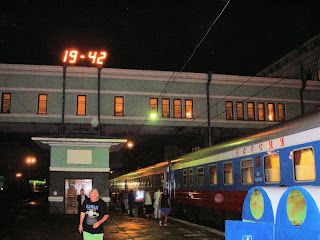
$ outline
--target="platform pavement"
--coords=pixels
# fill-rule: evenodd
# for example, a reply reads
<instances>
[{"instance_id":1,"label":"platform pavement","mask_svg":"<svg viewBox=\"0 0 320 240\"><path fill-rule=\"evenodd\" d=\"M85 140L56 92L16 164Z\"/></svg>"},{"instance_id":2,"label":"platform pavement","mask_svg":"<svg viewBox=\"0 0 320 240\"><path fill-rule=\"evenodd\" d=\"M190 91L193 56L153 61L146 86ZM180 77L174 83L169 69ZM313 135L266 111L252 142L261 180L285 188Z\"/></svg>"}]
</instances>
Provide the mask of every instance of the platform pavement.
<instances>
[{"instance_id":1,"label":"platform pavement","mask_svg":"<svg viewBox=\"0 0 320 240\"><path fill-rule=\"evenodd\" d=\"M146 218L130 217L126 214L120 213L117 209L110 212L110 217L104 225L105 239L117 240L122 239L133 239L135 240L142 239L146 240L151 239L195 239L199 240L203 239L220 240L224 239L223 235L218 234L211 230L203 227L199 227L193 224L187 224L183 222L177 221L171 218L168 222L168 227L160 227L157 220L150 218ZM26 240L30 239L49 240L81 240L82 238L77 230L78 226L78 217L74 215L49 215L42 212L30 212L26 211L26 213L18 216L15 223L0 225L0 239L7 240Z\"/></svg>"}]
</instances>

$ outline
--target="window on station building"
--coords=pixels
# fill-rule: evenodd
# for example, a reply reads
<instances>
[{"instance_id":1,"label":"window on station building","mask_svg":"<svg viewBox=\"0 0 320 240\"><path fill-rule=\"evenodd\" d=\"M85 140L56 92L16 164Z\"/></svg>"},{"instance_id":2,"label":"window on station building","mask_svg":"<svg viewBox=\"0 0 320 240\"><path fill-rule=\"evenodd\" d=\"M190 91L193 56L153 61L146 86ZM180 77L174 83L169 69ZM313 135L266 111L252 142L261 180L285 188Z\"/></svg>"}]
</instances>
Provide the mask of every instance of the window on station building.
<instances>
[{"instance_id":1,"label":"window on station building","mask_svg":"<svg viewBox=\"0 0 320 240\"><path fill-rule=\"evenodd\" d=\"M248 120L255 120L255 114L254 103L252 102L248 102L247 105L248 116Z\"/></svg>"},{"instance_id":2,"label":"window on station building","mask_svg":"<svg viewBox=\"0 0 320 240\"><path fill-rule=\"evenodd\" d=\"M185 100L185 117L188 118L193 118L193 100L187 100L189 99Z\"/></svg>"},{"instance_id":3,"label":"window on station building","mask_svg":"<svg viewBox=\"0 0 320 240\"><path fill-rule=\"evenodd\" d=\"M251 159L246 159L241 161L241 171L242 183L245 184L251 184L253 183L254 175L253 160Z\"/></svg>"},{"instance_id":4,"label":"window on station building","mask_svg":"<svg viewBox=\"0 0 320 240\"><path fill-rule=\"evenodd\" d=\"M2 93L1 111L1 113L10 113L11 103L11 93Z\"/></svg>"},{"instance_id":5,"label":"window on station building","mask_svg":"<svg viewBox=\"0 0 320 240\"><path fill-rule=\"evenodd\" d=\"M269 103L268 106L268 121L275 121L275 112L274 105L273 103Z\"/></svg>"},{"instance_id":6,"label":"window on station building","mask_svg":"<svg viewBox=\"0 0 320 240\"><path fill-rule=\"evenodd\" d=\"M37 113L40 114L47 114L47 95L45 94L39 94L38 97L38 109Z\"/></svg>"},{"instance_id":7,"label":"window on station building","mask_svg":"<svg viewBox=\"0 0 320 240\"><path fill-rule=\"evenodd\" d=\"M225 105L226 107L226 119L229 120L233 120L233 102L231 101L226 101Z\"/></svg>"},{"instance_id":8,"label":"window on station building","mask_svg":"<svg viewBox=\"0 0 320 240\"><path fill-rule=\"evenodd\" d=\"M187 184L187 171L185 168L183 171L183 185L186 186Z\"/></svg>"},{"instance_id":9,"label":"window on station building","mask_svg":"<svg viewBox=\"0 0 320 240\"><path fill-rule=\"evenodd\" d=\"M174 118L182 118L182 107L181 103L182 103L181 99L174 99Z\"/></svg>"},{"instance_id":10,"label":"window on station building","mask_svg":"<svg viewBox=\"0 0 320 240\"><path fill-rule=\"evenodd\" d=\"M86 95L78 95L77 98L77 115L86 115Z\"/></svg>"},{"instance_id":11,"label":"window on station building","mask_svg":"<svg viewBox=\"0 0 320 240\"><path fill-rule=\"evenodd\" d=\"M264 103L258 103L258 120L261 121L265 121L265 107Z\"/></svg>"},{"instance_id":12,"label":"window on station building","mask_svg":"<svg viewBox=\"0 0 320 240\"><path fill-rule=\"evenodd\" d=\"M169 116L170 118L170 99L166 98L163 98L162 101L162 117L168 118Z\"/></svg>"},{"instance_id":13,"label":"window on station building","mask_svg":"<svg viewBox=\"0 0 320 240\"><path fill-rule=\"evenodd\" d=\"M114 115L117 116L123 116L124 114L124 97L120 96L115 96L114 103Z\"/></svg>"},{"instance_id":14,"label":"window on station building","mask_svg":"<svg viewBox=\"0 0 320 240\"><path fill-rule=\"evenodd\" d=\"M264 157L264 172L265 182L268 183L275 183L280 182L280 159L278 154L271 154L273 155L268 155Z\"/></svg>"},{"instance_id":15,"label":"window on station building","mask_svg":"<svg viewBox=\"0 0 320 240\"><path fill-rule=\"evenodd\" d=\"M228 162L223 165L224 171L224 183L225 185L229 185L233 184L233 166L232 162Z\"/></svg>"},{"instance_id":16,"label":"window on station building","mask_svg":"<svg viewBox=\"0 0 320 240\"><path fill-rule=\"evenodd\" d=\"M192 186L193 186L193 169L189 169L189 185Z\"/></svg>"},{"instance_id":17,"label":"window on station building","mask_svg":"<svg viewBox=\"0 0 320 240\"><path fill-rule=\"evenodd\" d=\"M237 102L236 105L237 116L237 120L244 120L244 107L243 102Z\"/></svg>"},{"instance_id":18,"label":"window on station building","mask_svg":"<svg viewBox=\"0 0 320 240\"><path fill-rule=\"evenodd\" d=\"M209 184L212 185L217 185L217 165L213 165L209 166Z\"/></svg>"},{"instance_id":19,"label":"window on station building","mask_svg":"<svg viewBox=\"0 0 320 240\"><path fill-rule=\"evenodd\" d=\"M280 103L278 103L278 113L279 121L285 121L285 109L284 104Z\"/></svg>"},{"instance_id":20,"label":"window on station building","mask_svg":"<svg viewBox=\"0 0 320 240\"><path fill-rule=\"evenodd\" d=\"M298 181L311 181L315 180L315 160L313 150L312 148L308 148L306 149L305 149L294 151L294 166L295 180Z\"/></svg>"},{"instance_id":21,"label":"window on station building","mask_svg":"<svg viewBox=\"0 0 320 240\"><path fill-rule=\"evenodd\" d=\"M150 112L152 112L157 113L158 111L158 98L150 98Z\"/></svg>"},{"instance_id":22,"label":"window on station building","mask_svg":"<svg viewBox=\"0 0 320 240\"><path fill-rule=\"evenodd\" d=\"M199 167L197 170L197 185L200 186L204 186L204 169L203 167Z\"/></svg>"}]
</instances>

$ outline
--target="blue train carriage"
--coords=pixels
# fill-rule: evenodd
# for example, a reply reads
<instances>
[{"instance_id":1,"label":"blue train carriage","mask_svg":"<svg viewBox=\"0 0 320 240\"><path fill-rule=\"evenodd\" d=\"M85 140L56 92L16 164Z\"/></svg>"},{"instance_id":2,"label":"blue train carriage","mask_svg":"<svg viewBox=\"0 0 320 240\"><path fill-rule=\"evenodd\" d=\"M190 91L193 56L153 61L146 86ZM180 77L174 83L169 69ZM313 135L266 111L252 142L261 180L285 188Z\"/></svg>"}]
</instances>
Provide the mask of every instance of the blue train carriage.
<instances>
[{"instance_id":1,"label":"blue train carriage","mask_svg":"<svg viewBox=\"0 0 320 240\"><path fill-rule=\"evenodd\" d=\"M129 190L133 190L135 193L139 187L145 191L150 191L151 195L159 188L162 189L166 186L168 166L168 162L162 162L151 166L147 167L129 173L109 180L110 189L112 198L115 198L116 193L123 191L127 188Z\"/></svg>"},{"instance_id":2,"label":"blue train carriage","mask_svg":"<svg viewBox=\"0 0 320 240\"><path fill-rule=\"evenodd\" d=\"M213 222L217 224L223 224L225 219L240 219L244 200L248 190L255 186L281 186L310 185L320 185L315 174L320 171L319 161L320 115L319 111L314 113L268 128L258 134L226 142L188 154L172 161L171 169L174 173L175 187L175 204L179 206L183 213L198 221Z\"/></svg>"}]
</instances>

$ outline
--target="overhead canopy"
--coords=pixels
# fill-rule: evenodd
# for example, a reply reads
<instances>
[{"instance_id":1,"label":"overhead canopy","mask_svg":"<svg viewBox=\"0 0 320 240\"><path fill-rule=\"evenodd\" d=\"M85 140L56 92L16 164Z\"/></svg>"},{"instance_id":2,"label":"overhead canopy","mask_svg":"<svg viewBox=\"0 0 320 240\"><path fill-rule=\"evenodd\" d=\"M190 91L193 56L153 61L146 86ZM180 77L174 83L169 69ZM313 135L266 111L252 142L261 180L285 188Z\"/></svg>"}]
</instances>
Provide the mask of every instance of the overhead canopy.
<instances>
[{"instance_id":1,"label":"overhead canopy","mask_svg":"<svg viewBox=\"0 0 320 240\"><path fill-rule=\"evenodd\" d=\"M61 137L63 138L53 137L32 137L32 140L36 142L36 143L40 145L59 146L73 146L94 147L106 147L110 149L110 152L115 152L120 150L127 141L127 139L112 139L102 138L98 139L88 138L69 138Z\"/></svg>"}]
</instances>

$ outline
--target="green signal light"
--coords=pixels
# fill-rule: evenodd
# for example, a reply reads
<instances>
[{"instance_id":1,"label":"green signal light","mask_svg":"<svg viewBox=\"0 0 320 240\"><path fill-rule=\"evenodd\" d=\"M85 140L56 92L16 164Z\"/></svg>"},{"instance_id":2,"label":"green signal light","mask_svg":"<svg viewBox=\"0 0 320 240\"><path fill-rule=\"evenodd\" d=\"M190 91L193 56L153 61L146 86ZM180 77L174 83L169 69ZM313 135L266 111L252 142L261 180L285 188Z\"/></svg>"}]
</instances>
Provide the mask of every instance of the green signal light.
<instances>
[{"instance_id":1,"label":"green signal light","mask_svg":"<svg viewBox=\"0 0 320 240\"><path fill-rule=\"evenodd\" d=\"M157 117L157 113L151 113L150 116L151 119L156 119Z\"/></svg>"}]
</instances>

